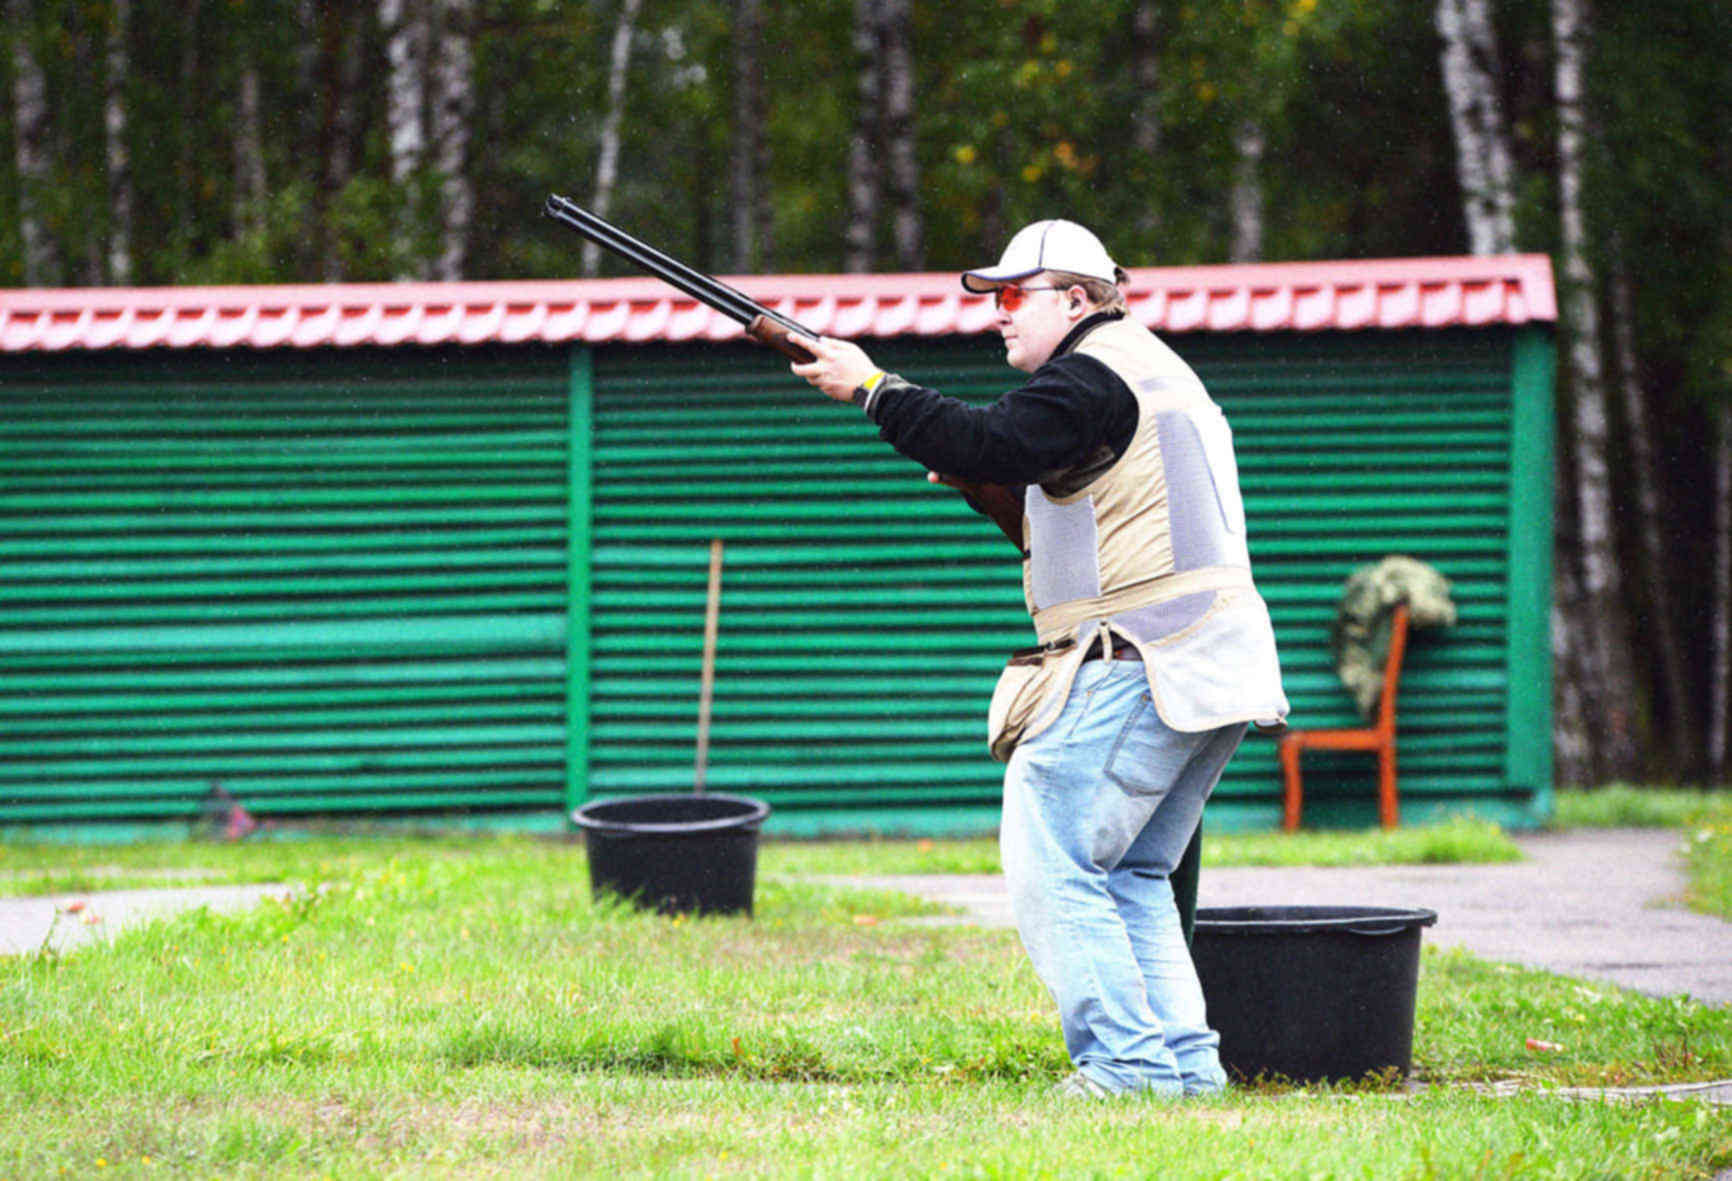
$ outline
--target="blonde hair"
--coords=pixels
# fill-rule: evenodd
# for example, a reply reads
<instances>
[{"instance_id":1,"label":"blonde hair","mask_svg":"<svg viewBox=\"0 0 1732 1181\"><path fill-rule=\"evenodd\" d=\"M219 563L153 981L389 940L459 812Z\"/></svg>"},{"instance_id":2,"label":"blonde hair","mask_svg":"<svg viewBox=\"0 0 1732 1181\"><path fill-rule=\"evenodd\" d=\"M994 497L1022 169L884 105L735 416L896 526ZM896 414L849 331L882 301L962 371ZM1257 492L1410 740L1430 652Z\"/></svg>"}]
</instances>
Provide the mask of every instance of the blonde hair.
<instances>
[{"instance_id":1,"label":"blonde hair","mask_svg":"<svg viewBox=\"0 0 1732 1181\"><path fill-rule=\"evenodd\" d=\"M1127 312L1128 308L1121 286L1129 280L1122 268L1115 268L1115 282L1110 282L1097 278L1064 271L1047 271L1046 273L1055 285L1065 289L1074 286L1082 287L1086 297L1097 312Z\"/></svg>"}]
</instances>

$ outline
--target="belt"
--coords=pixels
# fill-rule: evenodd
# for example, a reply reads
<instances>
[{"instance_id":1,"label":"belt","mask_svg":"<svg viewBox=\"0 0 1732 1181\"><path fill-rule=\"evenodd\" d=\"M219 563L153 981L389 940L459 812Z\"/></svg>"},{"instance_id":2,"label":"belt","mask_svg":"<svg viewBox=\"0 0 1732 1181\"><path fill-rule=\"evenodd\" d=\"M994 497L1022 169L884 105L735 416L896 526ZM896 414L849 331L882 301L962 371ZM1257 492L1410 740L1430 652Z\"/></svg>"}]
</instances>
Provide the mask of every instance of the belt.
<instances>
[{"instance_id":1,"label":"belt","mask_svg":"<svg viewBox=\"0 0 1732 1181\"><path fill-rule=\"evenodd\" d=\"M1017 649L1011 653L1011 663L1037 663L1047 656L1071 648L1075 642L1072 638L1066 637L1044 645ZM1112 658L1119 660L1141 660L1141 655L1134 645L1113 636ZM1102 658L1102 646L1099 640L1092 640L1086 654L1080 659L1085 662Z\"/></svg>"},{"instance_id":2,"label":"belt","mask_svg":"<svg viewBox=\"0 0 1732 1181\"><path fill-rule=\"evenodd\" d=\"M1141 654L1135 646L1115 636L1111 653L1112 660L1141 660ZM1088 652L1082 657L1082 661L1096 660L1102 657L1102 644L1098 642L1091 642Z\"/></svg>"}]
</instances>

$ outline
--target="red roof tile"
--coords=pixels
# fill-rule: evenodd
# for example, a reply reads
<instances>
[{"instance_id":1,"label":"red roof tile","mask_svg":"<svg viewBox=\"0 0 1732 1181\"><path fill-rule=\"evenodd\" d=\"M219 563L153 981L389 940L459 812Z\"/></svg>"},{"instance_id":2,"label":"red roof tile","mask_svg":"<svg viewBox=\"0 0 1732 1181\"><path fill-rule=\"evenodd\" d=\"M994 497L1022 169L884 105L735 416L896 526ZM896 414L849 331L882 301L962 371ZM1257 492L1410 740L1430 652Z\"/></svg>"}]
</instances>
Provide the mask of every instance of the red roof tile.
<instances>
[{"instance_id":1,"label":"red roof tile","mask_svg":"<svg viewBox=\"0 0 1732 1181\"><path fill-rule=\"evenodd\" d=\"M741 333L736 323L653 279L125 289L20 289L0 291L0 352L174 348L290 348L583 341L589 343L734 339ZM1309 331L1506 325L1557 319L1550 258L1540 255L1139 269L1132 272L1127 295L1134 317L1160 332ZM750 296L817 331L845 337L931 336L990 332L994 317L989 299L963 293L954 274L763 276L728 280Z\"/></svg>"}]
</instances>

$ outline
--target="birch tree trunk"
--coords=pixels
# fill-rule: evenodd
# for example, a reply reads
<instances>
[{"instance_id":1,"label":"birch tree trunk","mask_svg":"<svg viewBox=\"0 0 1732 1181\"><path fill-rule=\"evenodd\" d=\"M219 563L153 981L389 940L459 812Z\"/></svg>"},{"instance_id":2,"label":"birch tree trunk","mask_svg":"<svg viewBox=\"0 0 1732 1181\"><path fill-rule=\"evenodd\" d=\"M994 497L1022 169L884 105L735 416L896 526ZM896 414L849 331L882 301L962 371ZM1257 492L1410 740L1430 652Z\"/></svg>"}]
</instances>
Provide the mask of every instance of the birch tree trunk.
<instances>
[{"instance_id":1,"label":"birch tree trunk","mask_svg":"<svg viewBox=\"0 0 1732 1181\"><path fill-rule=\"evenodd\" d=\"M425 84L426 30L421 15L420 0L380 0L379 21L385 35L388 69L386 100L387 131L392 180L395 185L404 185L421 164L425 148Z\"/></svg>"},{"instance_id":2,"label":"birch tree trunk","mask_svg":"<svg viewBox=\"0 0 1732 1181\"><path fill-rule=\"evenodd\" d=\"M1553 486L1554 566L1550 616L1550 647L1553 665L1553 738L1555 783L1582 787L1598 780L1582 689L1586 676L1586 647L1580 640L1581 584L1577 563L1578 551L1576 528L1573 425L1566 417L1557 423L1557 463Z\"/></svg>"},{"instance_id":3,"label":"birch tree trunk","mask_svg":"<svg viewBox=\"0 0 1732 1181\"><path fill-rule=\"evenodd\" d=\"M1696 731L1684 655L1668 592L1669 557L1662 544L1669 519L1661 499L1647 392L1641 381L1634 340L1634 311L1627 268L1620 256L1611 276L1612 333L1618 362L1619 383L1636 494L1637 525L1645 575L1637 579L1647 607L1644 647L1651 643L1657 653L1661 680L1667 698L1672 770L1675 776L1687 776L1693 763L1690 738Z\"/></svg>"},{"instance_id":4,"label":"birch tree trunk","mask_svg":"<svg viewBox=\"0 0 1732 1181\"><path fill-rule=\"evenodd\" d=\"M598 217L608 218L617 175L617 166L631 50L641 0L622 0L611 47L606 111L600 138L596 178L591 208ZM592 278L599 273L600 247L586 239L581 256L582 275Z\"/></svg>"},{"instance_id":5,"label":"birch tree trunk","mask_svg":"<svg viewBox=\"0 0 1732 1181\"><path fill-rule=\"evenodd\" d=\"M128 286L132 281L132 220L133 184L126 136L127 120L126 89L130 74L128 43L130 24L130 0L114 0L113 18L107 35L104 116L109 212L107 248L107 276L110 283Z\"/></svg>"},{"instance_id":6,"label":"birch tree trunk","mask_svg":"<svg viewBox=\"0 0 1732 1181\"><path fill-rule=\"evenodd\" d=\"M1552 11L1556 55L1555 78L1558 123L1558 157L1563 296L1568 343L1565 366L1572 394L1582 602L1580 633L1587 646L1587 677L1582 687L1590 737L1596 742L1602 773L1616 779L1631 776L1637 770L1636 695L1617 561L1608 455L1610 429L1594 271L1590 259L1583 200L1584 153L1587 130L1583 77L1587 32L1583 0L1553 0Z\"/></svg>"},{"instance_id":7,"label":"birch tree trunk","mask_svg":"<svg viewBox=\"0 0 1732 1181\"><path fill-rule=\"evenodd\" d=\"M909 272L924 268L924 231L919 206L919 168L916 150L915 79L911 48L911 0L881 0L882 30L884 146L888 164L893 243L898 267Z\"/></svg>"},{"instance_id":8,"label":"birch tree trunk","mask_svg":"<svg viewBox=\"0 0 1732 1181\"><path fill-rule=\"evenodd\" d=\"M844 271L851 273L870 273L876 265L877 220L882 193L882 173L880 168L882 67L879 32L881 24L878 0L855 0L852 44L857 66L856 107L849 147L847 187L847 221L844 238Z\"/></svg>"},{"instance_id":9,"label":"birch tree trunk","mask_svg":"<svg viewBox=\"0 0 1732 1181\"><path fill-rule=\"evenodd\" d=\"M1582 690L1586 671L1582 666L1582 645L1572 642L1575 621L1580 617L1580 581L1567 552L1557 566L1551 620L1551 651L1554 668L1554 775L1559 782L1570 785L1585 785L1595 782L1597 777Z\"/></svg>"},{"instance_id":10,"label":"birch tree trunk","mask_svg":"<svg viewBox=\"0 0 1732 1181\"><path fill-rule=\"evenodd\" d=\"M379 0L379 22L386 38L386 116L391 180L399 195L403 216L398 228L398 242L412 244L417 240L419 202L413 186L424 160L426 145L426 75L429 32L425 6L431 0ZM398 280L425 278L426 267L412 247L398 266Z\"/></svg>"},{"instance_id":11,"label":"birch tree trunk","mask_svg":"<svg viewBox=\"0 0 1732 1181\"><path fill-rule=\"evenodd\" d=\"M445 282L463 279L474 200L468 165L470 130L475 103L473 84L471 0L443 0L437 52L434 56L432 119L434 163L441 185L441 248L434 275Z\"/></svg>"},{"instance_id":12,"label":"birch tree trunk","mask_svg":"<svg viewBox=\"0 0 1732 1181\"><path fill-rule=\"evenodd\" d=\"M1437 0L1434 17L1442 42L1441 65L1457 154L1458 172L1471 253L1478 255L1506 253L1514 249L1514 173L1499 88L1501 74L1488 0Z\"/></svg>"},{"instance_id":13,"label":"birch tree trunk","mask_svg":"<svg viewBox=\"0 0 1732 1181\"><path fill-rule=\"evenodd\" d=\"M246 48L239 83L238 124L235 130L236 173L235 204L235 222L245 233L261 235L265 229L268 191L264 157L259 73L251 57L250 48Z\"/></svg>"},{"instance_id":14,"label":"birch tree trunk","mask_svg":"<svg viewBox=\"0 0 1732 1181\"><path fill-rule=\"evenodd\" d=\"M734 93L734 128L731 165L733 251L735 269L743 273L769 267L772 248L767 185L767 110L762 61L763 25L762 0L735 0L733 79Z\"/></svg>"},{"instance_id":15,"label":"birch tree trunk","mask_svg":"<svg viewBox=\"0 0 1732 1181\"><path fill-rule=\"evenodd\" d=\"M46 80L31 43L36 24L33 5L27 0L8 0L7 15L11 30L13 65L13 98L15 117L15 162L20 187L20 228L24 250L24 281L27 286L49 286L59 281L59 258L54 242L43 220L39 199L51 181L48 174L50 122Z\"/></svg>"},{"instance_id":16,"label":"birch tree trunk","mask_svg":"<svg viewBox=\"0 0 1732 1181\"><path fill-rule=\"evenodd\" d=\"M1234 135L1236 162L1231 197L1232 229L1230 262L1245 263L1260 260L1263 252L1264 208L1262 181L1262 163L1266 143L1263 127L1257 119L1248 117L1240 121Z\"/></svg>"},{"instance_id":17,"label":"birch tree trunk","mask_svg":"<svg viewBox=\"0 0 1732 1181\"><path fill-rule=\"evenodd\" d=\"M1714 509L1713 514L1713 549L1710 694L1707 741L1710 781L1725 784L1728 778L1728 727L1732 725L1732 402L1724 402L1710 411L1716 429L1713 462Z\"/></svg>"}]
</instances>

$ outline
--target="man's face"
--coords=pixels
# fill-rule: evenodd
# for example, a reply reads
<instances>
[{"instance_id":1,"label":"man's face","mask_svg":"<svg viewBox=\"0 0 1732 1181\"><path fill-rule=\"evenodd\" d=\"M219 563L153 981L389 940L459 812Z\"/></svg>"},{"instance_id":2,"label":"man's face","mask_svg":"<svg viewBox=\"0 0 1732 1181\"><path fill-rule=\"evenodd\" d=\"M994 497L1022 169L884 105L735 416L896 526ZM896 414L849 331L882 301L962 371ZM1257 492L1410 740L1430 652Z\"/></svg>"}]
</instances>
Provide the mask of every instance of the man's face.
<instances>
[{"instance_id":1,"label":"man's face","mask_svg":"<svg viewBox=\"0 0 1732 1181\"><path fill-rule=\"evenodd\" d=\"M1040 274L1018 284L1006 285L995 290L997 313L995 322L1005 343L1008 365L1030 374L1049 360L1058 346L1088 310L1081 288L1056 289L1048 275Z\"/></svg>"}]
</instances>

